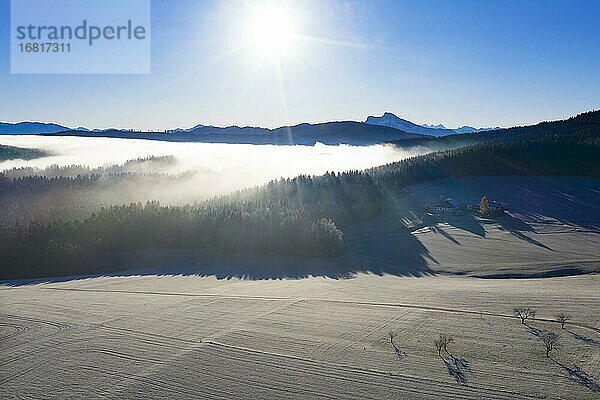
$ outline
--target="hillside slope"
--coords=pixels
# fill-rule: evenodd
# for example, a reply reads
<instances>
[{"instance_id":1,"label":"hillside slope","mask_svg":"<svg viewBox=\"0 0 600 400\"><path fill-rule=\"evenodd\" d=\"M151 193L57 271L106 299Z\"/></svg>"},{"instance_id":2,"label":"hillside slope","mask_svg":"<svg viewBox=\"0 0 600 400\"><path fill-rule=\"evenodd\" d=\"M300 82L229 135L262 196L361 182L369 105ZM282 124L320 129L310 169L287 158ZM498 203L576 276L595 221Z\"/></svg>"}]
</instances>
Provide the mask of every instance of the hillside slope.
<instances>
[{"instance_id":1,"label":"hillside slope","mask_svg":"<svg viewBox=\"0 0 600 400\"><path fill-rule=\"evenodd\" d=\"M424 136L397 143L400 146L425 146L435 150L442 150L482 143L533 138L551 140L558 138L570 137L574 138L579 137L585 137L591 140L597 140L600 135L600 110L591 111L563 120L543 122L534 125L500 129L481 132L460 134L441 137L436 138Z\"/></svg>"}]
</instances>

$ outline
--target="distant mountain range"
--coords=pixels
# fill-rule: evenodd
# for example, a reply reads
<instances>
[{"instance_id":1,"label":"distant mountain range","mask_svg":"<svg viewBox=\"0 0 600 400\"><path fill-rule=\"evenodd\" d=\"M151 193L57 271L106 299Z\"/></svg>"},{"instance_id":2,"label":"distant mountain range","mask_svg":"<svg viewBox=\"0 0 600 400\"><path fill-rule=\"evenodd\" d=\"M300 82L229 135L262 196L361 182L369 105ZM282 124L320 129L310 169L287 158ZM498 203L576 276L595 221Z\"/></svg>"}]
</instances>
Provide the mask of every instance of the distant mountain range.
<instances>
[{"instance_id":1,"label":"distant mountain range","mask_svg":"<svg viewBox=\"0 0 600 400\"><path fill-rule=\"evenodd\" d=\"M397 129L410 133L439 137L454 134L471 133L499 129L501 128L476 128L468 126L464 126L454 129L450 129L441 124L435 125L419 125L407 120L401 118L392 113L386 112L381 117L369 116L364 123L375 125L391 127Z\"/></svg>"},{"instance_id":2,"label":"distant mountain range","mask_svg":"<svg viewBox=\"0 0 600 400\"><path fill-rule=\"evenodd\" d=\"M63 131L71 129L63 126L51 123L30 122L8 123L4 123L0 122L0 134L35 134L54 133Z\"/></svg>"},{"instance_id":3,"label":"distant mountain range","mask_svg":"<svg viewBox=\"0 0 600 400\"><path fill-rule=\"evenodd\" d=\"M434 125L430 125L424 124L420 126L437 129L448 130L458 134L479 132L502 129L500 127L488 128L477 128L470 126L465 125L457 128L447 128L442 124Z\"/></svg>"},{"instance_id":4,"label":"distant mountain range","mask_svg":"<svg viewBox=\"0 0 600 400\"><path fill-rule=\"evenodd\" d=\"M164 132L141 132L118 130L109 130L98 132L73 130L51 133L45 133L42 135L93 137L129 138L153 140L186 142L226 143L249 144L301 145L313 145L317 142L330 145L344 144L355 145L367 145L421 138L421 135L412 134L396 129L382 126L372 125L356 122L347 121L343 122L333 122L318 124L302 124L294 126L271 129L251 127L224 127L201 126L187 130L181 129Z\"/></svg>"},{"instance_id":5,"label":"distant mountain range","mask_svg":"<svg viewBox=\"0 0 600 400\"><path fill-rule=\"evenodd\" d=\"M221 127L198 125L188 129L181 128L160 132L143 132L111 128L107 129L90 129L83 127L71 128L56 124L35 122L0 123L0 135L5 134L66 135L70 136L136 138L171 141L187 141L262 144L312 144L319 142L326 144L347 144L362 145L412 139L420 135L437 136L485 130L468 127L463 127L455 130L447 129L443 125L429 126L418 125L386 112L382 117L368 117L365 123L350 121L332 122L313 124L305 123L293 126L272 129L256 127L241 127L235 126Z\"/></svg>"}]
</instances>

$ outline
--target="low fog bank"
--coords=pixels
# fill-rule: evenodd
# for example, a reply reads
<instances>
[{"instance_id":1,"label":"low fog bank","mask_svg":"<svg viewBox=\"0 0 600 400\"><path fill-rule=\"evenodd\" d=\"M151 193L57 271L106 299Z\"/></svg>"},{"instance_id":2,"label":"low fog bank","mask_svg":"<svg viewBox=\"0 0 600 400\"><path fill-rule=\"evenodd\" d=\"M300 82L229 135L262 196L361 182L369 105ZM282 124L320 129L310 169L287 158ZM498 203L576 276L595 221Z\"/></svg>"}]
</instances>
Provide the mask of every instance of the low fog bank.
<instances>
[{"instance_id":1,"label":"low fog bank","mask_svg":"<svg viewBox=\"0 0 600 400\"><path fill-rule=\"evenodd\" d=\"M8 136L0 138L1 144L44 150L49 156L28 160L13 160L0 162L0 217L7 224L36 220L45 222L63 218L84 218L101 207L157 200L166 205L180 205L191 204L244 189L262 185L272 180L303 175L321 175L329 171L359 170L400 160L428 152L423 148L404 150L388 145L360 146L337 145L291 146L165 142L127 139L30 136Z\"/></svg>"},{"instance_id":2,"label":"low fog bank","mask_svg":"<svg viewBox=\"0 0 600 400\"><path fill-rule=\"evenodd\" d=\"M150 175L167 175L157 187L142 187L137 185L130 194L126 189L117 190L115 201L157 200L175 204L192 202L263 184L279 178L291 178L302 174L311 175L321 175L328 171L360 170L400 160L429 152L424 147L405 150L386 145L360 146L339 145L289 146L206 143L181 143L126 139L31 136L8 136L0 138L2 144L47 151L50 156L29 160L12 160L0 162L0 169L9 177L36 175L52 177L100 174L109 176L104 181L110 180L110 174L124 173Z\"/></svg>"}]
</instances>

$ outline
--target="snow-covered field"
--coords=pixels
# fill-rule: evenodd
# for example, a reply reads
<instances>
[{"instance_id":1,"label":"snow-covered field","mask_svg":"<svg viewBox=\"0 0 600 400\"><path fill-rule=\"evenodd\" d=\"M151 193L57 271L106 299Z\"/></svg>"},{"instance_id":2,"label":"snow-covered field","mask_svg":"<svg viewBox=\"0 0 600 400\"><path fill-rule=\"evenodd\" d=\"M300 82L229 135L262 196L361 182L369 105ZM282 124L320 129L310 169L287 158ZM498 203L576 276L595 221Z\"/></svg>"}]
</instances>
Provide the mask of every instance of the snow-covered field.
<instances>
[{"instance_id":1,"label":"snow-covered field","mask_svg":"<svg viewBox=\"0 0 600 400\"><path fill-rule=\"evenodd\" d=\"M103 398L304 399L327 398L364 399L600 399L600 283L599 180L579 178L520 178L496 177L433 182L410 187L390 216L346 231L346 254L334 260L291 260L261 270L260 260L247 260L249 265L209 266L121 273L100 277L48 279L37 282L6 282L0 285L0 398ZM507 203L510 214L495 221L464 216L433 220L412 233L402 226L427 203L442 196L478 196L482 194ZM547 359L541 337L546 330L560 334L561 347ZM537 317L524 325L511 315L514 306L528 306L537 309ZM440 333L455 338L440 358L433 343ZM573 317L564 330L552 319L561 311ZM396 331L397 353L389 340L389 331ZM483 279L476 276L502 278L518 276L530 279ZM530 278L546 274L579 276ZM270 276L283 279L242 279L238 276L262 278Z\"/></svg>"},{"instance_id":2,"label":"snow-covered field","mask_svg":"<svg viewBox=\"0 0 600 400\"><path fill-rule=\"evenodd\" d=\"M478 177L474 178L435 181L408 187L404 196L399 199L396 209L378 220L345 231L346 256L336 262L339 272L368 271L377 273L410 276L445 273L485 277L516 277L555 276L589 272L600 272L600 180L589 178ZM454 197L458 202L462 198L480 198L484 195L502 202L508 207L507 215L494 219L481 219L469 215L457 216L428 216L421 228L408 233L404 227L423 217L425 204L436 204L440 197Z\"/></svg>"},{"instance_id":3,"label":"snow-covered field","mask_svg":"<svg viewBox=\"0 0 600 400\"><path fill-rule=\"evenodd\" d=\"M353 279L312 278L296 280L218 280L213 277L165 276L102 277L15 287L1 287L0 392L1 398L226 398L303 399L326 398L385 399L389 398L558 399L595 399L600 395L600 333L599 329L600 279L599 275L521 280L494 280L441 276L416 278L359 274ZM538 332L548 330L561 334L562 348L547 358ZM526 326L510 316L513 305L527 305L538 309L538 317ZM456 338L443 360L437 354L433 341L440 332ZM573 315L573 324L562 330L558 324L546 321L562 310ZM402 355L398 358L389 340L389 330L399 332L395 342Z\"/></svg>"}]
</instances>

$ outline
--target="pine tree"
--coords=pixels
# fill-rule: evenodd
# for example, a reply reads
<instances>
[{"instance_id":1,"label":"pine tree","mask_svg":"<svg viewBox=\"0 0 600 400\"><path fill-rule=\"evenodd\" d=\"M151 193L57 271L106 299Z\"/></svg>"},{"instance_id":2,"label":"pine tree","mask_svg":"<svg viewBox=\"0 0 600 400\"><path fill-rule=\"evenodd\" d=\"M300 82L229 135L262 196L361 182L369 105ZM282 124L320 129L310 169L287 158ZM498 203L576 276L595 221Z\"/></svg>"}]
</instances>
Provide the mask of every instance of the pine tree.
<instances>
[{"instance_id":1,"label":"pine tree","mask_svg":"<svg viewBox=\"0 0 600 400\"><path fill-rule=\"evenodd\" d=\"M486 196L482 196L484 197L482 198L479 206L479 214L482 216L488 216L490 212L489 205L489 203Z\"/></svg>"}]
</instances>

